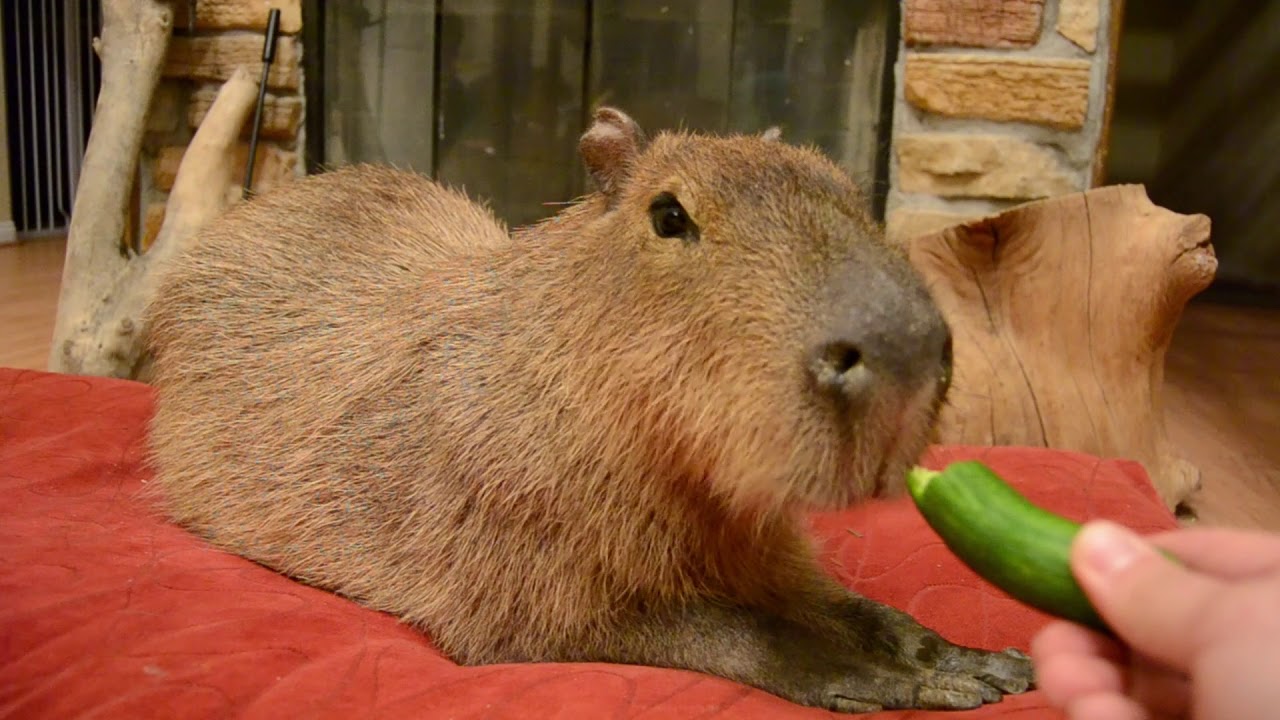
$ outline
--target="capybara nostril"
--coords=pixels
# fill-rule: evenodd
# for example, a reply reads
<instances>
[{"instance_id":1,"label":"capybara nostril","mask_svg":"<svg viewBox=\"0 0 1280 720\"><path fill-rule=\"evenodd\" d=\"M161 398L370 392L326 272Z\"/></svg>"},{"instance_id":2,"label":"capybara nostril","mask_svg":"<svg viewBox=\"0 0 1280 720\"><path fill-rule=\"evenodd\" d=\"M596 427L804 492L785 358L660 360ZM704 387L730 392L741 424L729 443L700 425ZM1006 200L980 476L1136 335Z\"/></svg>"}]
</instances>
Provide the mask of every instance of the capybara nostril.
<instances>
[{"instance_id":1,"label":"capybara nostril","mask_svg":"<svg viewBox=\"0 0 1280 720\"><path fill-rule=\"evenodd\" d=\"M862 355L858 348L846 342L838 341L827 345L824 351L824 360L838 375L844 375L860 363Z\"/></svg>"},{"instance_id":2,"label":"capybara nostril","mask_svg":"<svg viewBox=\"0 0 1280 720\"><path fill-rule=\"evenodd\" d=\"M863 362L863 354L857 346L845 341L833 341L822 346L817 350L811 366L815 381L822 390L842 394L854 394L862 392L867 386L870 380L870 373Z\"/></svg>"}]
</instances>

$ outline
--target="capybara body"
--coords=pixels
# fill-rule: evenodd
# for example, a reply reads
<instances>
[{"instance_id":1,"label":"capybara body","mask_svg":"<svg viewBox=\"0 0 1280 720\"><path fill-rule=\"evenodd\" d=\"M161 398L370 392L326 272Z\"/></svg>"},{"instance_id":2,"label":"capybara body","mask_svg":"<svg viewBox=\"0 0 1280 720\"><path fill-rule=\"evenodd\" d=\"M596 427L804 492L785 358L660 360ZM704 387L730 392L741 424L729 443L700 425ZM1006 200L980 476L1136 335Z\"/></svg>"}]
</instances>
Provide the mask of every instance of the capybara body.
<instances>
[{"instance_id":1,"label":"capybara body","mask_svg":"<svg viewBox=\"0 0 1280 720\"><path fill-rule=\"evenodd\" d=\"M157 402L151 435L158 490L172 518L219 546L412 623L457 662L608 661L693 669L728 677L809 705L852 711L889 707L971 707L1027 688L1031 669L1022 654L955 647L898 611L853 594L822 574L799 520L808 507L841 507L874 493L891 492L923 448L949 378L949 334L920 279L869 219L857 186L819 153L764 136L658 135L650 141L620 110L601 109L580 145L598 190L546 221L511 234L480 205L417 174L362 164L307 178L228 210L168 267L148 320Z\"/></svg>"}]
</instances>

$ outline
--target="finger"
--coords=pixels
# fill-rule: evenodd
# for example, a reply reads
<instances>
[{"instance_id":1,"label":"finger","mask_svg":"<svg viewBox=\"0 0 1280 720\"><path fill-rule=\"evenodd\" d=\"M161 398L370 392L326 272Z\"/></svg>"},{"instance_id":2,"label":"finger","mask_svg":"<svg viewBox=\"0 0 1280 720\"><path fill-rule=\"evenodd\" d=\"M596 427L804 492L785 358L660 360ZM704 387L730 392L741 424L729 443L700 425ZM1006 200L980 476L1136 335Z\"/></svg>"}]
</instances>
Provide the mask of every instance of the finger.
<instances>
[{"instance_id":1,"label":"finger","mask_svg":"<svg viewBox=\"0 0 1280 720\"><path fill-rule=\"evenodd\" d=\"M1200 643L1206 615L1213 607L1213 599L1223 588L1219 581L1191 571L1171 561L1128 529L1108 521L1091 521L1083 527L1073 544L1071 555L1072 568L1082 588L1102 617L1126 643L1143 654L1175 670L1186 672Z\"/></svg>"},{"instance_id":2,"label":"finger","mask_svg":"<svg viewBox=\"0 0 1280 720\"><path fill-rule=\"evenodd\" d=\"M1226 644L1208 650L1198 662L1194 675L1194 717L1215 718L1229 718L1233 720L1262 720L1276 717L1276 708L1280 706L1280 683L1276 682L1275 669L1280 663L1280 651L1276 650L1274 641L1265 636L1257 636L1248 643Z\"/></svg>"},{"instance_id":3,"label":"finger","mask_svg":"<svg viewBox=\"0 0 1280 720\"><path fill-rule=\"evenodd\" d=\"M1129 670L1129 696L1140 704L1158 715L1177 717L1185 715L1190 704L1190 684L1186 676L1153 663L1140 660Z\"/></svg>"},{"instance_id":4,"label":"finger","mask_svg":"<svg viewBox=\"0 0 1280 720\"><path fill-rule=\"evenodd\" d=\"M1031 650L1033 657L1045 657L1060 653L1083 655L1093 655L1109 660L1118 662L1126 658L1127 654L1126 650L1112 638L1075 623L1062 620L1054 620L1045 625L1032 639Z\"/></svg>"},{"instance_id":5,"label":"finger","mask_svg":"<svg viewBox=\"0 0 1280 720\"><path fill-rule=\"evenodd\" d=\"M1117 693L1100 693L1076 698L1063 709L1070 720L1151 720L1151 714L1133 699Z\"/></svg>"},{"instance_id":6,"label":"finger","mask_svg":"<svg viewBox=\"0 0 1280 720\"><path fill-rule=\"evenodd\" d=\"M1066 653L1049 656L1036 662L1036 688L1041 691L1052 705L1061 708L1067 707L1078 698L1103 693L1123 695L1126 689L1127 675L1120 665L1092 655Z\"/></svg>"},{"instance_id":7,"label":"finger","mask_svg":"<svg viewBox=\"0 0 1280 720\"><path fill-rule=\"evenodd\" d=\"M1031 643L1031 652L1036 668L1036 685L1056 707L1062 707L1075 698L1106 691L1127 694L1143 706L1162 715L1179 716L1185 714L1189 697L1189 685L1185 676L1139 657L1130 670L1128 653L1112 639L1068 621L1052 621L1034 636Z\"/></svg>"},{"instance_id":8,"label":"finger","mask_svg":"<svg viewBox=\"0 0 1280 720\"><path fill-rule=\"evenodd\" d=\"M1247 579L1280 570L1280 535L1223 528L1199 527L1156 533L1146 539L1167 550L1192 569L1224 579Z\"/></svg>"}]
</instances>

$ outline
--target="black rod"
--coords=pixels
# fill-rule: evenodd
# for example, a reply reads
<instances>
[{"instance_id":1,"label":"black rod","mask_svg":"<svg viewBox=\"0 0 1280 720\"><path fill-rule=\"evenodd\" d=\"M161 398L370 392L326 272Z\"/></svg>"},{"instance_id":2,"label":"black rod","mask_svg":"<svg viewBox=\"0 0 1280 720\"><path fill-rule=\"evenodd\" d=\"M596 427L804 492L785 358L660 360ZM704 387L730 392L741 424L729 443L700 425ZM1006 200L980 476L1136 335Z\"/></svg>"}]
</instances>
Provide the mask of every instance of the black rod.
<instances>
[{"instance_id":1,"label":"black rod","mask_svg":"<svg viewBox=\"0 0 1280 720\"><path fill-rule=\"evenodd\" d=\"M250 197L258 142L269 72L274 59L280 12L276 7L270 10L262 58L263 64L247 162L246 171L242 196L246 198Z\"/></svg>"}]
</instances>

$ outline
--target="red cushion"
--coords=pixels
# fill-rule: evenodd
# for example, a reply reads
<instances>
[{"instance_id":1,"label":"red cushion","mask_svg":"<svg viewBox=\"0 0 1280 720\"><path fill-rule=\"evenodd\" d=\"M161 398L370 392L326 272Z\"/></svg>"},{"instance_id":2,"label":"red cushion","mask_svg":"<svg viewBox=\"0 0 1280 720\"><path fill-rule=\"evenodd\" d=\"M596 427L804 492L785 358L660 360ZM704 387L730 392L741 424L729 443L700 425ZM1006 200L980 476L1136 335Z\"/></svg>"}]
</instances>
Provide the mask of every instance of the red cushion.
<instances>
[{"instance_id":1,"label":"red cushion","mask_svg":"<svg viewBox=\"0 0 1280 720\"><path fill-rule=\"evenodd\" d=\"M427 639L385 615L287 579L251 562L216 550L162 518L134 496L150 474L143 464L152 393L144 384L0 368L0 717L40 718L240 717L273 720L278 717L627 718L832 718L835 714L797 706L754 689L699 673L607 664L560 664L459 667L439 655ZM1047 618L1007 598L959 564L903 497L813 518L829 569L851 588L906 610L954 641L995 649L1011 646L1023 648ZM933 467L958 458L980 457L1038 502L1077 519L1106 516L1146 532L1175 526L1139 464L1042 449L933 448L928 459ZM1054 718L1035 691L968 713L936 713L938 718ZM934 714L886 712L873 718L918 718Z\"/></svg>"}]
</instances>

